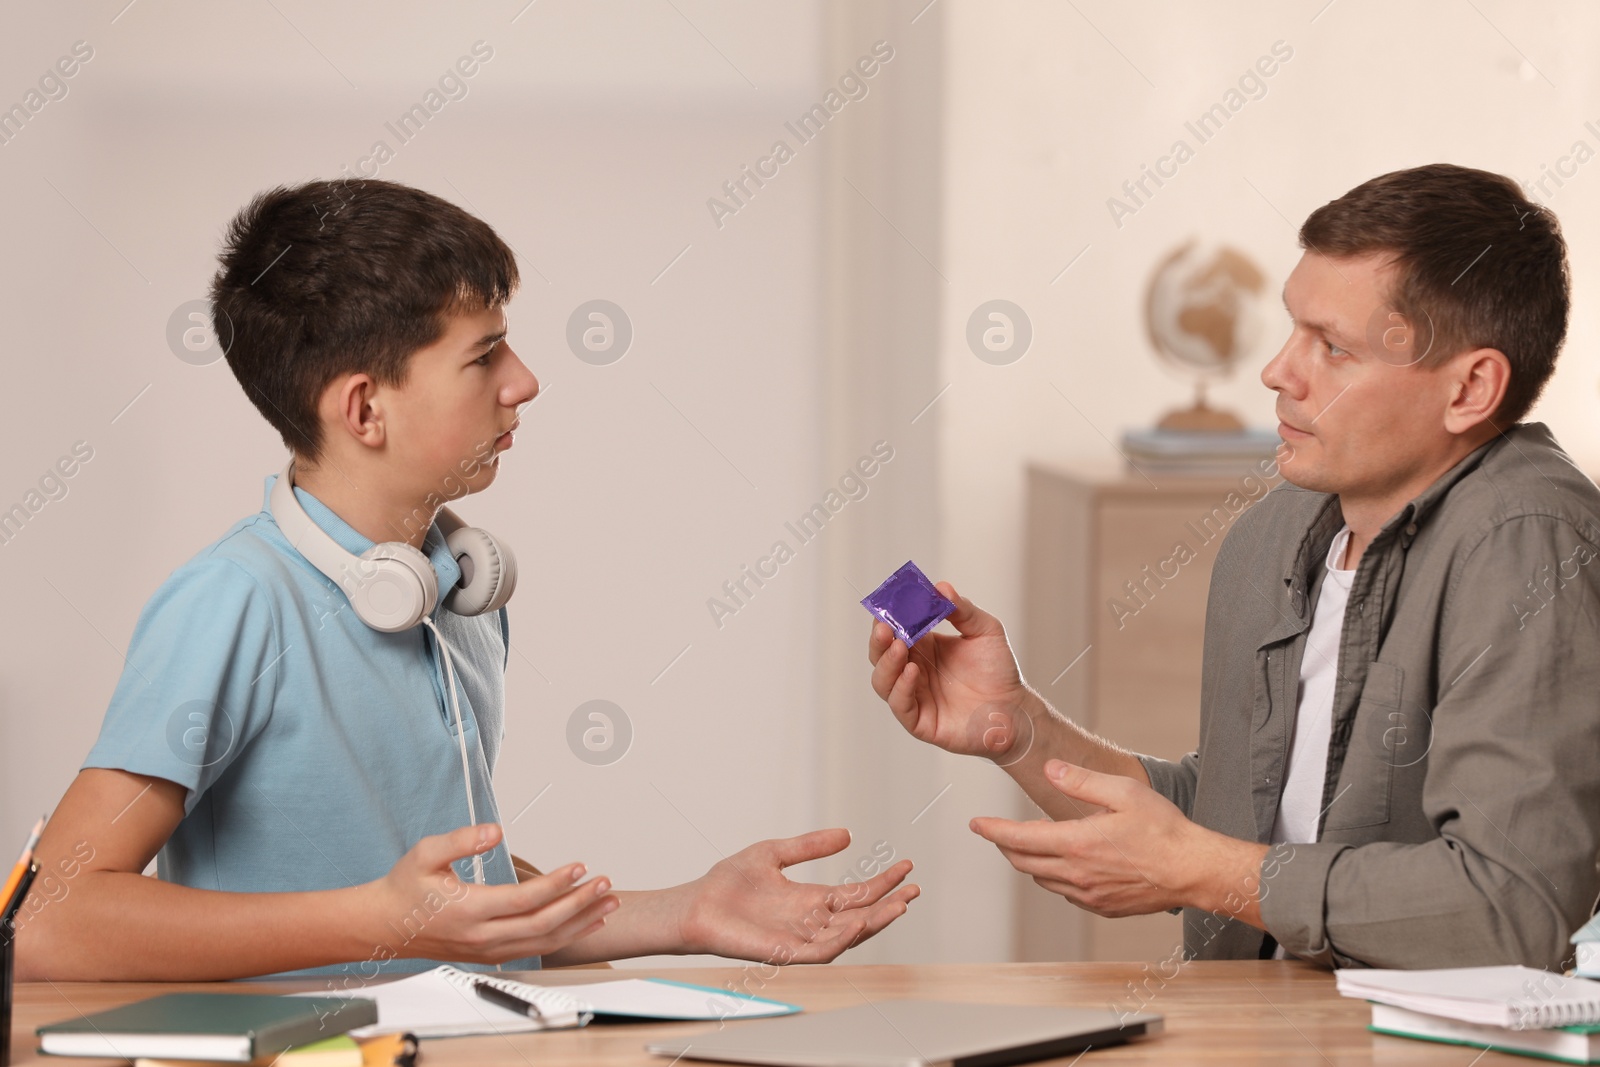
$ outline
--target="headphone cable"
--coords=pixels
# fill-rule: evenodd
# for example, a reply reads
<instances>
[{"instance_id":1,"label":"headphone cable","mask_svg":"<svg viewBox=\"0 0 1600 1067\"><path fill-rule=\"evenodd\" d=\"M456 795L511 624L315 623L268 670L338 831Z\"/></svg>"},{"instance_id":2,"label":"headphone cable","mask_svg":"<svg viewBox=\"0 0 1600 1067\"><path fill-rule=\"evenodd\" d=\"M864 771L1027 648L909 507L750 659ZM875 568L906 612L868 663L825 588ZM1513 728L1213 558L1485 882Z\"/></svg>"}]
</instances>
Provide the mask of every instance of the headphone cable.
<instances>
[{"instance_id":1,"label":"headphone cable","mask_svg":"<svg viewBox=\"0 0 1600 1067\"><path fill-rule=\"evenodd\" d=\"M469 825L477 825L469 764L462 717L456 690L457 686L450 647L443 638L432 618L424 614L421 622L432 631L441 652L444 663L461 758L465 785ZM475 883L481 886L485 884L482 853L473 855L473 876Z\"/></svg>"}]
</instances>

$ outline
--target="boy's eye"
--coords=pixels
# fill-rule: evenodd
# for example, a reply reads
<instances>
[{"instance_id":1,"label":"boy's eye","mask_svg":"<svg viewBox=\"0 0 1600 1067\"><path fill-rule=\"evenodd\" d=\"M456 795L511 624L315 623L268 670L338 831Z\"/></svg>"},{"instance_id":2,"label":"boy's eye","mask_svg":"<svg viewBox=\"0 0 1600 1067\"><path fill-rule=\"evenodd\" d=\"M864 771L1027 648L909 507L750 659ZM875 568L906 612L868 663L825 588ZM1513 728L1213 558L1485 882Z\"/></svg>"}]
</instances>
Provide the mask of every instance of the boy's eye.
<instances>
[{"instance_id":1,"label":"boy's eye","mask_svg":"<svg viewBox=\"0 0 1600 1067\"><path fill-rule=\"evenodd\" d=\"M489 349L473 361L475 365L484 366L488 365L492 356L495 345Z\"/></svg>"}]
</instances>

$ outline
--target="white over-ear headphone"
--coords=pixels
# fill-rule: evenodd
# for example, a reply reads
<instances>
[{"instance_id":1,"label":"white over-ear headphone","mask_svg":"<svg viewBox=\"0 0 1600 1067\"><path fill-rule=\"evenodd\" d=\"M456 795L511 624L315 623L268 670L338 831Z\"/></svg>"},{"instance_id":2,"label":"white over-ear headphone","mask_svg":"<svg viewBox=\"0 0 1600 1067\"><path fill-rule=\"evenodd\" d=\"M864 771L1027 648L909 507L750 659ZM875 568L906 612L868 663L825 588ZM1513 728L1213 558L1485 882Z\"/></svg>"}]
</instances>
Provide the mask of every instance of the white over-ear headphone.
<instances>
[{"instance_id":1,"label":"white over-ear headphone","mask_svg":"<svg viewBox=\"0 0 1600 1067\"><path fill-rule=\"evenodd\" d=\"M378 542L357 557L338 544L307 515L293 492L294 464L292 457L273 486L270 497L272 516L287 540L305 559L341 588L359 619L369 627L390 634L422 624L431 629L442 652L461 757L469 824L476 825L470 767L450 648L430 616L438 602L438 580L429 558L406 542ZM516 584L517 571L514 554L483 529L466 526L449 508L440 508L437 518L449 549L461 568L461 579L444 597L444 606L456 615L475 616L499 610L510 599ZM481 854L473 856L474 880L485 884Z\"/></svg>"},{"instance_id":2,"label":"white over-ear headphone","mask_svg":"<svg viewBox=\"0 0 1600 1067\"><path fill-rule=\"evenodd\" d=\"M418 624L432 613L438 601L438 580L431 563L421 551L402 541L378 542L359 556L346 551L308 517L293 492L294 463L291 459L276 482L270 496L273 518L293 547L344 592L356 614L366 625L385 633L401 632ZM484 529L466 526L449 508L440 508L437 518L449 549L461 567L461 581L445 595L444 606L457 615L472 616L493 612L504 606L514 591L517 575L515 556Z\"/></svg>"}]
</instances>

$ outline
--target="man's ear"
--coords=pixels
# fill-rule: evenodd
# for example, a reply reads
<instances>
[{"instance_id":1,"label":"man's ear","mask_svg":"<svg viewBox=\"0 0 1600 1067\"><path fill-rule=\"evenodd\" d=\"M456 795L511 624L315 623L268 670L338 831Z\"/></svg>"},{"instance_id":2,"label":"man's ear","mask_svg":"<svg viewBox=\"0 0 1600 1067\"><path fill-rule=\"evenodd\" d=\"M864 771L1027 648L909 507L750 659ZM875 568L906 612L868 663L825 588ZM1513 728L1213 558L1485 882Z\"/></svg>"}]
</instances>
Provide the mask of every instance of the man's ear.
<instances>
[{"instance_id":1,"label":"man's ear","mask_svg":"<svg viewBox=\"0 0 1600 1067\"><path fill-rule=\"evenodd\" d=\"M1444 429L1453 434L1465 434L1486 423L1502 430L1493 419L1504 400L1509 385L1511 370L1508 358L1500 350L1492 348L1477 348L1459 354L1448 362L1445 369L1452 397L1445 410Z\"/></svg>"}]
</instances>

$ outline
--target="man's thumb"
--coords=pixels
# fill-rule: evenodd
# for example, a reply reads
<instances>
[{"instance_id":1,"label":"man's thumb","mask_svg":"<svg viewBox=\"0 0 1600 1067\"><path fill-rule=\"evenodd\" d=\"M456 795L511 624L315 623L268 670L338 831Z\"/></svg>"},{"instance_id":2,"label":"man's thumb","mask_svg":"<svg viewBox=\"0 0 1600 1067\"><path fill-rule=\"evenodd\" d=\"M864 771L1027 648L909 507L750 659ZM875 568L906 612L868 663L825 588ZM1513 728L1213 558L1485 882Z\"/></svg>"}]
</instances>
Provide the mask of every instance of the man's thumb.
<instances>
[{"instance_id":1,"label":"man's thumb","mask_svg":"<svg viewBox=\"0 0 1600 1067\"><path fill-rule=\"evenodd\" d=\"M1120 810L1124 805L1125 787L1130 780L1118 775L1105 774L1058 760L1050 760L1045 767L1046 777L1056 789L1068 797L1090 803L1109 810Z\"/></svg>"},{"instance_id":2,"label":"man's thumb","mask_svg":"<svg viewBox=\"0 0 1600 1067\"><path fill-rule=\"evenodd\" d=\"M996 617L978 607L970 600L960 595L949 582L938 582L935 587L956 605L955 610L946 619L958 632L967 637L984 636L1003 633L1003 627Z\"/></svg>"}]
</instances>

